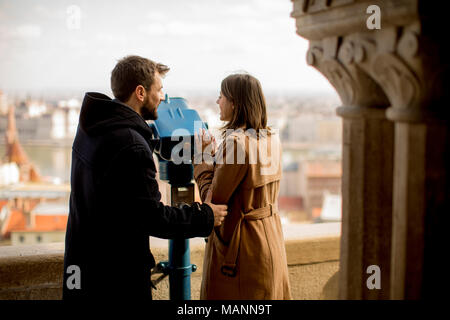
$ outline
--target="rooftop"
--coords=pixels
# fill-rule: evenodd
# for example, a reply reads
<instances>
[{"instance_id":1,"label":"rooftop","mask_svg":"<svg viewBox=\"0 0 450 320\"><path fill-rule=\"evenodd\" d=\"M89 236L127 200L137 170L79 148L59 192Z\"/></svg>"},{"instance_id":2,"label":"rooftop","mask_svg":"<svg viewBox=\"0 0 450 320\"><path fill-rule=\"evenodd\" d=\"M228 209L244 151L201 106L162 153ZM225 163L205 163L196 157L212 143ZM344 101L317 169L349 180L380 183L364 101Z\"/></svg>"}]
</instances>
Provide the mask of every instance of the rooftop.
<instances>
[{"instance_id":1,"label":"rooftop","mask_svg":"<svg viewBox=\"0 0 450 320\"><path fill-rule=\"evenodd\" d=\"M37 183L21 183L16 185L5 187L0 187L0 199L25 198L60 198L66 196L70 193L70 184L59 184Z\"/></svg>"},{"instance_id":2,"label":"rooftop","mask_svg":"<svg viewBox=\"0 0 450 320\"><path fill-rule=\"evenodd\" d=\"M67 216L69 212L69 207L67 202L49 203L48 203L42 202L44 203L40 203L30 212L34 215L58 215Z\"/></svg>"}]
</instances>

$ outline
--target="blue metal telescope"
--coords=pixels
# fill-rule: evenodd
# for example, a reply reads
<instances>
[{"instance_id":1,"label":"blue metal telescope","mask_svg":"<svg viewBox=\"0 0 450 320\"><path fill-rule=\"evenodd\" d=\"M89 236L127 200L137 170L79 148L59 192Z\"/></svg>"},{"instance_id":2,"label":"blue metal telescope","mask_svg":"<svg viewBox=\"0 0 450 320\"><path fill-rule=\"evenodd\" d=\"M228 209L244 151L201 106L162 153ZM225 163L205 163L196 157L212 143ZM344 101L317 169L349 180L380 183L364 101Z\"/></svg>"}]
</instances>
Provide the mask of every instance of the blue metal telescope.
<instances>
[{"instance_id":1,"label":"blue metal telescope","mask_svg":"<svg viewBox=\"0 0 450 320\"><path fill-rule=\"evenodd\" d=\"M165 100L161 102L158 108L158 118L150 125L155 139L159 141L154 150L158 157L159 163L159 174L161 180L168 181L171 186L171 205L179 207L192 204L194 200L193 165L190 160L194 150L194 133L201 128L207 129L207 125L201 119L196 110L188 108L186 100L182 98L169 98L166 93ZM169 275L170 295L170 300L191 300L190 274L198 268L190 263L189 239L178 238L169 240L169 262L159 262L153 272ZM187 160L180 163L175 163L173 157L176 148L176 155Z\"/></svg>"}]
</instances>

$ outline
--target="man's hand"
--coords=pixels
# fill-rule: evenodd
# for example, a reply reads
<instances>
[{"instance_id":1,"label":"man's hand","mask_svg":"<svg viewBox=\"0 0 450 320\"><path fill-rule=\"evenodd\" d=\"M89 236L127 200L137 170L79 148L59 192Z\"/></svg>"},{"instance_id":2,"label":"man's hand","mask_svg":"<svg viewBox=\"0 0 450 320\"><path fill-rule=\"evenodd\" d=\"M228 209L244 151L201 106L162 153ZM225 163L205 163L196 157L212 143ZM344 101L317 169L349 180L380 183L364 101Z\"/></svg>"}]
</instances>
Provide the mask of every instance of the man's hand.
<instances>
[{"instance_id":1,"label":"man's hand","mask_svg":"<svg viewBox=\"0 0 450 320\"><path fill-rule=\"evenodd\" d=\"M216 227L221 225L226 215L228 214L227 209L227 205L216 205L209 202L204 202L212 208L214 215L214 226Z\"/></svg>"}]
</instances>

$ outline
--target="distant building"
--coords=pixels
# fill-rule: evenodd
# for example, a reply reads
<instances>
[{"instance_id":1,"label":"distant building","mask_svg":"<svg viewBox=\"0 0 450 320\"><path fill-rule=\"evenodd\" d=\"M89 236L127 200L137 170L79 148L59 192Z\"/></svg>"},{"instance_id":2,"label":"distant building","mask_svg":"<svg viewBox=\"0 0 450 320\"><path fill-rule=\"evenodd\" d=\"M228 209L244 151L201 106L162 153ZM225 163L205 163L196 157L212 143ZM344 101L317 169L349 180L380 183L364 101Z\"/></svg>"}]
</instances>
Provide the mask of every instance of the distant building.
<instances>
[{"instance_id":1,"label":"distant building","mask_svg":"<svg viewBox=\"0 0 450 320\"><path fill-rule=\"evenodd\" d=\"M302 114L295 117L288 118L285 126L282 132L283 139L287 142L306 143L339 144L342 142L342 119L337 117L325 117L319 114Z\"/></svg>"},{"instance_id":2,"label":"distant building","mask_svg":"<svg viewBox=\"0 0 450 320\"><path fill-rule=\"evenodd\" d=\"M17 132L15 119L14 112L14 106L11 106L8 113L8 119L7 128L5 134L6 152L3 158L3 164L16 164L19 171L19 182L38 182L42 180L40 175L34 166L29 160L19 141L19 138ZM11 171L16 168L13 166L6 167L2 166L2 172L8 169L8 172L4 172L4 176L0 180L7 180L6 176L7 177L13 174Z\"/></svg>"},{"instance_id":3,"label":"distant building","mask_svg":"<svg viewBox=\"0 0 450 320\"><path fill-rule=\"evenodd\" d=\"M280 184L279 203L280 211L284 208L288 211L293 211L295 206L299 212L305 211L308 220L312 220L320 217L325 194L341 195L341 178L342 174L341 163L339 160L306 160L301 162L293 162L285 166L284 165L282 177Z\"/></svg>"},{"instance_id":4,"label":"distant building","mask_svg":"<svg viewBox=\"0 0 450 320\"><path fill-rule=\"evenodd\" d=\"M5 164L0 164L0 186L4 186L11 185L19 183L20 179L20 170L16 163L7 163Z\"/></svg>"},{"instance_id":5,"label":"distant building","mask_svg":"<svg viewBox=\"0 0 450 320\"><path fill-rule=\"evenodd\" d=\"M283 167L282 176L280 183L280 188L279 195L283 197L299 197L303 195L305 190L301 189L304 185L302 187L301 181L301 177L299 169L299 163L295 162L291 162Z\"/></svg>"},{"instance_id":6,"label":"distant building","mask_svg":"<svg viewBox=\"0 0 450 320\"><path fill-rule=\"evenodd\" d=\"M24 229L26 226L26 220L25 216L21 210L11 208L5 204L2 206L0 205L1 209L0 210L0 216L1 226L0 231L1 239L7 239L11 237L11 231L18 229Z\"/></svg>"},{"instance_id":7,"label":"distant building","mask_svg":"<svg viewBox=\"0 0 450 320\"><path fill-rule=\"evenodd\" d=\"M0 115L6 114L8 112L7 99L6 95L0 90Z\"/></svg>"},{"instance_id":8,"label":"distant building","mask_svg":"<svg viewBox=\"0 0 450 320\"><path fill-rule=\"evenodd\" d=\"M15 115L15 122L17 126L18 135L23 143L44 144L71 145L76 134L78 124L81 105L78 100L73 99L68 101L60 101L57 106L29 100L17 104ZM0 135L5 134L8 117L0 115Z\"/></svg>"},{"instance_id":9,"label":"distant building","mask_svg":"<svg viewBox=\"0 0 450 320\"><path fill-rule=\"evenodd\" d=\"M316 142L320 143L329 144L341 144L342 140L342 118L336 117L337 118L322 119L317 121L316 134Z\"/></svg>"},{"instance_id":10,"label":"distant building","mask_svg":"<svg viewBox=\"0 0 450 320\"><path fill-rule=\"evenodd\" d=\"M54 241L63 241L62 235L64 234L68 216L68 202L70 190L70 185L62 185L40 184L35 183L33 184L22 184L11 186L7 188L0 188L0 239L11 239L12 244L31 243Z\"/></svg>"},{"instance_id":11,"label":"distant building","mask_svg":"<svg viewBox=\"0 0 450 320\"><path fill-rule=\"evenodd\" d=\"M342 169L340 161L328 160L311 160L300 164L301 184L301 188L303 191L303 197L305 201L305 209L311 219L318 218L313 213L315 208L322 208L324 198L324 194L328 193L337 195L341 195L341 185Z\"/></svg>"},{"instance_id":12,"label":"distant building","mask_svg":"<svg viewBox=\"0 0 450 320\"><path fill-rule=\"evenodd\" d=\"M342 219L342 199L340 194L331 194L325 191L324 195L324 199L320 215L320 221L341 221Z\"/></svg>"},{"instance_id":13,"label":"distant building","mask_svg":"<svg viewBox=\"0 0 450 320\"><path fill-rule=\"evenodd\" d=\"M316 115L303 115L294 117L287 120L286 131L287 129L287 140L290 142L315 142L317 139L316 128L319 117Z\"/></svg>"},{"instance_id":14,"label":"distant building","mask_svg":"<svg viewBox=\"0 0 450 320\"><path fill-rule=\"evenodd\" d=\"M304 220L308 217L305 216L304 199L302 196L301 179L299 169L299 164L295 162L292 162L288 164L283 166L282 178L280 182L280 188L278 200L278 208L281 213L286 216L289 221L299 221Z\"/></svg>"},{"instance_id":15,"label":"distant building","mask_svg":"<svg viewBox=\"0 0 450 320\"><path fill-rule=\"evenodd\" d=\"M67 202L61 203L45 203L45 202L37 205L31 212L31 223L27 226L20 228L15 228L10 231L11 235L11 245L32 244L55 242L63 242L65 238L65 234L69 210Z\"/></svg>"}]
</instances>

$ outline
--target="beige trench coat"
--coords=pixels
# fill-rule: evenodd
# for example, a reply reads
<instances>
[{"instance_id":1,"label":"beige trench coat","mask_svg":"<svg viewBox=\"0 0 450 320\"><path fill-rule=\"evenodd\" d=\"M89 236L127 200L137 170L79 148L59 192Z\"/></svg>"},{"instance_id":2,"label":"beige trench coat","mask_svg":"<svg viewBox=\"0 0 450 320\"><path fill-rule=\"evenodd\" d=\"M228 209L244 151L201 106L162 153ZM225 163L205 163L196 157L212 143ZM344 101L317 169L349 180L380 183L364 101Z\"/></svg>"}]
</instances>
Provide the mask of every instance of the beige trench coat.
<instances>
[{"instance_id":1,"label":"beige trench coat","mask_svg":"<svg viewBox=\"0 0 450 320\"><path fill-rule=\"evenodd\" d=\"M285 248L280 218L277 211L277 201L281 176L281 148L278 135L272 130L258 139L253 135L238 130L228 136L218 149L216 156L216 163L203 162L194 166L194 174L203 202L208 195L214 204L228 204L228 214L221 226L214 229L206 244L201 291L201 299L291 299Z\"/></svg>"}]
</instances>

